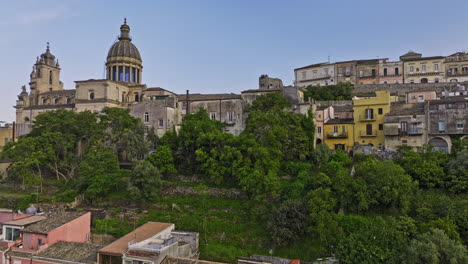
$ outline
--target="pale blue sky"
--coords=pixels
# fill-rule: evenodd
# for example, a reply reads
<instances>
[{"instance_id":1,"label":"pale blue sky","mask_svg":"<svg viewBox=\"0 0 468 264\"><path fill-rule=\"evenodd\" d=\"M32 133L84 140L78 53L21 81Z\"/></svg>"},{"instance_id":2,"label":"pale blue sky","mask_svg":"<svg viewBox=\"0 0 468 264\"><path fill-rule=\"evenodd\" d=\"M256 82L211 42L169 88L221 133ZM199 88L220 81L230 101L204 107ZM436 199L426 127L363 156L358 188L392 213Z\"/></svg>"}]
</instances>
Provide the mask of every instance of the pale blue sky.
<instances>
[{"instance_id":1,"label":"pale blue sky","mask_svg":"<svg viewBox=\"0 0 468 264\"><path fill-rule=\"evenodd\" d=\"M427 0L386 1L374 0L308 1L302 0L274 1L248 0L228 1L218 0L122 1L60 0L22 1L0 0L1 11L0 22L0 48L2 52L0 112L0 120L13 121L15 117L13 106L21 86L29 82L29 75L36 57L45 51L46 42L50 40L52 53L59 59L62 69L61 77L66 89L74 89L74 80L97 79L104 77L104 65L108 50L117 37L123 17L127 17L134 43L139 49L143 60L143 82L150 87L158 86L181 94L188 88L192 93L228 93L257 88L258 76L265 73L283 79L284 84L293 84L293 68L325 61L329 55L332 61L388 57L392 60L411 49L421 53L425 56L446 55L468 49L468 0L441 1Z\"/></svg>"}]
</instances>

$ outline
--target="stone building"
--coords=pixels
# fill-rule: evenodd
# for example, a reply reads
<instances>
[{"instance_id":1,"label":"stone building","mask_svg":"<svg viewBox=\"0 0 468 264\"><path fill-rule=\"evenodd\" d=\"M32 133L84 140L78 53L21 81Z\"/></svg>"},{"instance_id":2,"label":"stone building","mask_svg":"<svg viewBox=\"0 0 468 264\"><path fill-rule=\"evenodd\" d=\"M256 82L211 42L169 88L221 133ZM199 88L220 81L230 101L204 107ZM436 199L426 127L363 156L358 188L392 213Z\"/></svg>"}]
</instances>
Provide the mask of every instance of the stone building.
<instances>
[{"instance_id":1,"label":"stone building","mask_svg":"<svg viewBox=\"0 0 468 264\"><path fill-rule=\"evenodd\" d=\"M315 64L299 68L294 69L295 79L295 85L299 87L305 87L310 85L317 86L323 86L332 85L336 84L335 73L335 64L333 63L326 62L324 63Z\"/></svg>"},{"instance_id":2,"label":"stone building","mask_svg":"<svg viewBox=\"0 0 468 264\"><path fill-rule=\"evenodd\" d=\"M384 133L385 135L385 148L389 150L396 151L399 146L409 146L414 148L419 147L427 143L427 139L428 137L424 102L420 103L392 103L390 112L385 115Z\"/></svg>"},{"instance_id":3,"label":"stone building","mask_svg":"<svg viewBox=\"0 0 468 264\"><path fill-rule=\"evenodd\" d=\"M437 100L426 101L426 114L429 137L428 144L434 146L434 148L444 152L450 152L452 144L451 137L459 137L463 139L467 139L468 131L468 101L466 96L457 96L455 97L450 97Z\"/></svg>"},{"instance_id":4,"label":"stone building","mask_svg":"<svg viewBox=\"0 0 468 264\"><path fill-rule=\"evenodd\" d=\"M356 75L357 61L355 60L351 60L353 61L349 61L337 62L335 64L335 70L336 78L335 76L336 83L347 83L356 84Z\"/></svg>"},{"instance_id":5,"label":"stone building","mask_svg":"<svg viewBox=\"0 0 468 264\"><path fill-rule=\"evenodd\" d=\"M283 84L281 79L277 78L272 78L265 74L264 74L259 77L259 89L281 89L283 88Z\"/></svg>"},{"instance_id":6,"label":"stone building","mask_svg":"<svg viewBox=\"0 0 468 264\"><path fill-rule=\"evenodd\" d=\"M446 77L445 82L464 82L468 81L468 53L464 52L458 52L446 57L444 62L445 74Z\"/></svg>"},{"instance_id":7,"label":"stone building","mask_svg":"<svg viewBox=\"0 0 468 264\"><path fill-rule=\"evenodd\" d=\"M380 69L380 65L388 61L388 57L383 59L358 60L356 64L357 75L356 79L357 77L356 83L361 84L379 84L380 74L379 75Z\"/></svg>"},{"instance_id":8,"label":"stone building","mask_svg":"<svg viewBox=\"0 0 468 264\"><path fill-rule=\"evenodd\" d=\"M404 78L404 83L436 83L443 82L445 79L444 68L443 70L445 57L441 56L423 57L422 58L422 54L409 51L409 52L399 57L402 62L403 60Z\"/></svg>"},{"instance_id":9,"label":"stone building","mask_svg":"<svg viewBox=\"0 0 468 264\"><path fill-rule=\"evenodd\" d=\"M379 84L399 84L403 83L403 63L400 61L392 62L385 60L386 61L381 61L379 67Z\"/></svg>"},{"instance_id":10,"label":"stone building","mask_svg":"<svg viewBox=\"0 0 468 264\"><path fill-rule=\"evenodd\" d=\"M17 136L29 133L36 116L44 112L59 109L66 109L72 111L90 111L98 113L106 107L116 107L129 109L132 116L141 119L146 128L146 132L154 131L158 136L162 136L166 131L179 128L184 114L197 112L201 107L206 110L212 119L222 122L226 125L225 131L237 135L243 131L245 118L244 107L252 102L259 95L274 92L279 92L295 106L303 101L303 89L291 86L284 87L281 79L273 78L263 75L259 78L259 89L245 91L240 94L225 93L211 94L178 94L159 87L148 87L142 81L142 75L143 67L141 55L130 37L130 28L125 19L120 28L120 34L117 40L109 49L106 60L106 78L97 80L93 79L75 81L75 89L65 90L60 79L61 69L57 59L51 52L49 45L41 56L37 58L30 76L29 93L24 85L15 106L16 110Z\"/></svg>"}]
</instances>

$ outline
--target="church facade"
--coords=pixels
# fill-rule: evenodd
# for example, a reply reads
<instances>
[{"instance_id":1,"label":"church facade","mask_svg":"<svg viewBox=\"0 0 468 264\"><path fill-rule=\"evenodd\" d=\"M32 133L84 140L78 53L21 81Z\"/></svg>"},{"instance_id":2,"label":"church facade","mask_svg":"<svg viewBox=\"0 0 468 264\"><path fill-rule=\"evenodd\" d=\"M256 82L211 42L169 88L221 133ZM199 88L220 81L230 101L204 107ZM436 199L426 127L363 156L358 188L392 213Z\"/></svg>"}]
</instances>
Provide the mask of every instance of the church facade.
<instances>
[{"instance_id":1,"label":"church facade","mask_svg":"<svg viewBox=\"0 0 468 264\"><path fill-rule=\"evenodd\" d=\"M98 80L93 79L87 80L75 81L75 89L65 89L60 79L61 68L58 59L52 54L48 44L46 51L37 58L31 73L28 92L24 85L15 106L16 110L16 135L20 136L29 133L36 116L46 111L65 109L78 112L83 111L99 112L106 107L116 107L129 109L132 116L140 118L148 131L153 127L157 136L161 136L167 131L180 126L183 116L189 113L197 112L201 108L205 108L211 119L226 123L225 131L237 135L243 131L245 118L244 109L256 96L270 92L280 92L297 103L302 103L302 90L295 87L286 87L279 89L268 89L248 90L238 94L227 93L217 94L177 94L159 87L150 87L142 83L143 64L141 56L130 36L130 28L125 19L120 28L120 34L117 41L111 46L107 55L106 66L106 78Z\"/></svg>"}]
</instances>

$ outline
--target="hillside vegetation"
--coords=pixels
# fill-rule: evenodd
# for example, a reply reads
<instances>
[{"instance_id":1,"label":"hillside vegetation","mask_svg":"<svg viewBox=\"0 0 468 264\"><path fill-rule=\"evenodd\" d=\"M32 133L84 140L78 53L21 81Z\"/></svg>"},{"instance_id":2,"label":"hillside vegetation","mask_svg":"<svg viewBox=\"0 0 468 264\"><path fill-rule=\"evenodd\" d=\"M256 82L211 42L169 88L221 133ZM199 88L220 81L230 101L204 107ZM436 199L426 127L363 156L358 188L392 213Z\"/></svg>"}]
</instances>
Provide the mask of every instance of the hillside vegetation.
<instances>
[{"instance_id":1,"label":"hillside vegetation","mask_svg":"<svg viewBox=\"0 0 468 264\"><path fill-rule=\"evenodd\" d=\"M307 116L283 111L290 105L278 94L270 94L258 98L247 111L249 115L244 132L237 137L224 132L224 124L211 119L203 109L185 116L179 131L169 131L161 138L145 135L142 123L123 109L105 109L100 115L89 112L74 113L63 110L47 112L38 116L31 133L6 146L1 156L15 160L8 182L20 183L23 192L7 191L1 193L18 198L17 206L23 208L33 201L57 201L72 202L77 196L84 197L84 206L102 207L112 211L115 217L93 221L93 232L113 234L117 237L148 221L175 222L177 229L200 232L201 259L234 263L237 257L258 254L269 255L270 249L275 256L313 261L316 257L335 256L343 263L467 263L468 213L467 189L468 185L468 150L463 141L459 141L451 154L443 154L425 146L415 151L403 148L395 161L381 161L369 156L358 155L351 157L340 151L332 154L326 145L313 146L314 125L311 113ZM208 188L234 188L242 190L246 194L244 199L214 198ZM197 195L162 196L162 190L175 186L192 187ZM119 213L131 207L137 208L138 214L135 219L118 218ZM194 175L198 182L181 182L175 175ZM146 155L149 147L154 147L154 153ZM39 196L25 194L37 191ZM127 168L118 163L133 165Z\"/></svg>"}]
</instances>

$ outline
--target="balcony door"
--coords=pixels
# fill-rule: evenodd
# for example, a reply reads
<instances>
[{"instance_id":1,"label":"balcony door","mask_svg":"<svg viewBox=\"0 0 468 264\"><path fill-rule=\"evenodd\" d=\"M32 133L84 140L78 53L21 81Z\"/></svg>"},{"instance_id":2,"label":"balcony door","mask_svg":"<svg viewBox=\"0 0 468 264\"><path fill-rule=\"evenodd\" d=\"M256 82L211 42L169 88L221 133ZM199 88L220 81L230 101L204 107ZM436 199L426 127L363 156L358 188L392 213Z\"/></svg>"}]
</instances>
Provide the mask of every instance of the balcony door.
<instances>
[{"instance_id":1,"label":"balcony door","mask_svg":"<svg viewBox=\"0 0 468 264\"><path fill-rule=\"evenodd\" d=\"M373 118L373 109L366 109L365 111L365 115L367 120L372 120Z\"/></svg>"},{"instance_id":2,"label":"balcony door","mask_svg":"<svg viewBox=\"0 0 468 264\"><path fill-rule=\"evenodd\" d=\"M368 136L372 135L372 124L367 124L366 127L366 135L370 135Z\"/></svg>"}]
</instances>

